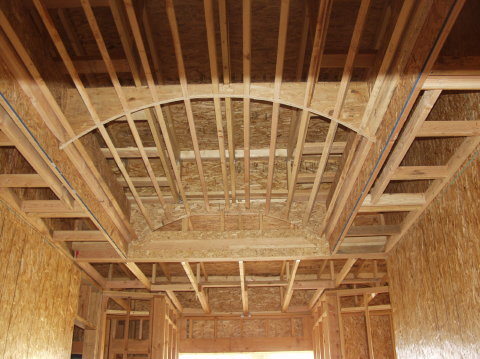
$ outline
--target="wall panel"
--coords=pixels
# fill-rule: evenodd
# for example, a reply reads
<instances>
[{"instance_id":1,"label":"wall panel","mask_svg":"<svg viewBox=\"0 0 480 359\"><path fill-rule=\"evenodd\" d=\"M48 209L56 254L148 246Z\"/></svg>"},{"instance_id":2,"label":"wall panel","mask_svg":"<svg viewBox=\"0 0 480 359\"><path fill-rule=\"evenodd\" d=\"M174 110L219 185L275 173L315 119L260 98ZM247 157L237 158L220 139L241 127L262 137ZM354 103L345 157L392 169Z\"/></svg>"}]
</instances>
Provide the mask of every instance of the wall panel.
<instances>
[{"instance_id":1,"label":"wall panel","mask_svg":"<svg viewBox=\"0 0 480 359\"><path fill-rule=\"evenodd\" d=\"M478 205L478 199L480 195L480 161L477 157L470 160L467 167L462 170L454 181L442 191L389 255L388 268L391 289L390 294L392 305L398 358L477 358L480 352L480 279L480 211Z\"/></svg>"},{"instance_id":2,"label":"wall panel","mask_svg":"<svg viewBox=\"0 0 480 359\"><path fill-rule=\"evenodd\" d=\"M0 200L0 286L1 290L0 303L0 358L31 358L40 359L69 358L73 331L73 325L77 307L80 273L70 260L65 257L49 244L42 235L28 225Z\"/></svg>"}]
</instances>

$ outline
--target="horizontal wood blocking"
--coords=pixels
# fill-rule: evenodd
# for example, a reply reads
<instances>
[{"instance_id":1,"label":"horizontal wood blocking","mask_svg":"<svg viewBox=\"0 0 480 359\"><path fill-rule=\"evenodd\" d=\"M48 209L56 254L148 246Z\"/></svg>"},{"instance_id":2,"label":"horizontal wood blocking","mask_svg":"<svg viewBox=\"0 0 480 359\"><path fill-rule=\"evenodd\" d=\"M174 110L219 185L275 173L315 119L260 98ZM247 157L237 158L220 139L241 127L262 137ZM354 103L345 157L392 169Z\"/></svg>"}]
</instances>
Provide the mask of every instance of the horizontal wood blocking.
<instances>
[{"instance_id":1,"label":"horizontal wood blocking","mask_svg":"<svg viewBox=\"0 0 480 359\"><path fill-rule=\"evenodd\" d=\"M422 193L397 193L395 194L383 194L377 202L373 203L372 200L371 195L367 195L360 209L360 213L392 212L412 211L416 210L422 207L425 203L425 195Z\"/></svg>"},{"instance_id":2,"label":"horizontal wood blocking","mask_svg":"<svg viewBox=\"0 0 480 359\"><path fill-rule=\"evenodd\" d=\"M321 155L324 148L324 143L318 142L320 143L305 143L303 155ZM116 148L118 155L122 158L140 158L141 156L140 151L135 147ZM216 160L220 159L220 150L200 150L200 157L204 160ZM263 148L259 149L250 149L250 158L268 158L269 154L269 148ZM335 155L343 154L346 144L345 142L334 142L331 147L330 154ZM179 160L195 160L194 151L179 151ZM145 152L149 158L159 157L158 151L156 147L144 147ZM278 148L275 152L275 157L287 157L287 149ZM240 148L234 151L236 152L234 158L244 158L244 150ZM108 148L102 148L102 152L106 158L114 158ZM230 157L229 150L225 151L226 159Z\"/></svg>"},{"instance_id":3,"label":"horizontal wood blocking","mask_svg":"<svg viewBox=\"0 0 480 359\"><path fill-rule=\"evenodd\" d=\"M448 170L447 166L401 166L396 169L393 174L391 180L416 180L437 179L446 177L448 173Z\"/></svg>"},{"instance_id":4,"label":"horizontal wood blocking","mask_svg":"<svg viewBox=\"0 0 480 359\"><path fill-rule=\"evenodd\" d=\"M23 200L22 203L22 209L25 213L33 215L38 217L45 218L87 218L89 217L80 206L76 201L72 209L68 207L60 200Z\"/></svg>"},{"instance_id":5,"label":"horizontal wood blocking","mask_svg":"<svg viewBox=\"0 0 480 359\"><path fill-rule=\"evenodd\" d=\"M456 136L461 137L476 136L480 136L480 121L425 121L416 136L419 137L452 137Z\"/></svg>"},{"instance_id":6,"label":"horizontal wood blocking","mask_svg":"<svg viewBox=\"0 0 480 359\"><path fill-rule=\"evenodd\" d=\"M105 236L99 231L93 230L85 231L87 230L80 230L76 231L53 231L53 238L55 241L66 242L105 242L106 240Z\"/></svg>"},{"instance_id":7,"label":"horizontal wood blocking","mask_svg":"<svg viewBox=\"0 0 480 359\"><path fill-rule=\"evenodd\" d=\"M0 174L0 188L42 188L49 187L45 180L38 174Z\"/></svg>"}]
</instances>

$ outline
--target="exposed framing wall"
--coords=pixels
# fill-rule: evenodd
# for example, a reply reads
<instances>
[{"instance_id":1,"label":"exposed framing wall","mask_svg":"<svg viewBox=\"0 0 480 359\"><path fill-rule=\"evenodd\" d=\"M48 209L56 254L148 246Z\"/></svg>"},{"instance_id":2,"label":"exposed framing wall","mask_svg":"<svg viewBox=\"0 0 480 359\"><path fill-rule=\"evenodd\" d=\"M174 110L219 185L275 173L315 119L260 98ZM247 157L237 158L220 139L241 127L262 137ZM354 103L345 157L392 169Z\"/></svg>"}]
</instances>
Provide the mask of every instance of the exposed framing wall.
<instances>
[{"instance_id":1,"label":"exposed framing wall","mask_svg":"<svg viewBox=\"0 0 480 359\"><path fill-rule=\"evenodd\" d=\"M303 351L312 349L311 324L311 315L280 314L280 315L249 316L241 317L237 315L233 316L184 317L181 321L180 344L180 353L210 353L241 352L288 351Z\"/></svg>"},{"instance_id":2,"label":"exposed framing wall","mask_svg":"<svg viewBox=\"0 0 480 359\"><path fill-rule=\"evenodd\" d=\"M74 320L77 309L78 293L80 282L80 272L69 259L61 254L47 242L45 237L20 218L16 213L0 201L0 281L1 285L0 306L0 358L36 358L41 359L68 358L70 354Z\"/></svg>"}]
</instances>

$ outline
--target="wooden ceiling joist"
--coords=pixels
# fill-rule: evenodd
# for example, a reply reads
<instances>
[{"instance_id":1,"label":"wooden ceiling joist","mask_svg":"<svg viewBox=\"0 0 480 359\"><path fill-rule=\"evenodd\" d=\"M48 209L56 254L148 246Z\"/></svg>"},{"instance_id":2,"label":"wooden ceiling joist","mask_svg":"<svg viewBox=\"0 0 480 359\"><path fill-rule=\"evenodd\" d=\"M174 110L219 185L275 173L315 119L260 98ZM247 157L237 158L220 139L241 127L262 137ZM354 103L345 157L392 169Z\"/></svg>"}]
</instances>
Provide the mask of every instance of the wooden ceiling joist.
<instances>
[{"instance_id":1,"label":"wooden ceiling joist","mask_svg":"<svg viewBox=\"0 0 480 359\"><path fill-rule=\"evenodd\" d=\"M222 67L223 71L223 84L228 86L230 83L231 71L230 56L230 44L226 0L218 0L219 23L221 40ZM235 158L235 143L233 133L234 133L233 118L233 107L231 98L225 98L225 110L227 129L228 152L232 155L229 156L230 181L231 181L230 187L232 198L232 202L236 202L236 181Z\"/></svg>"},{"instance_id":2,"label":"wooden ceiling joist","mask_svg":"<svg viewBox=\"0 0 480 359\"><path fill-rule=\"evenodd\" d=\"M145 76L149 93L154 102L158 102L158 95L146 51L133 4L131 0L124 0L124 4L126 9L127 15L134 38L137 49ZM190 214L190 207L188 203L181 177L180 171L175 160L176 157L172 142L169 135L168 126L163 115L162 108L158 104L154 106L155 115L160 126L163 137L176 181L177 186L187 214Z\"/></svg>"},{"instance_id":3,"label":"wooden ceiling joist","mask_svg":"<svg viewBox=\"0 0 480 359\"><path fill-rule=\"evenodd\" d=\"M243 124L244 132L243 136L244 142L244 189L245 195L244 199L246 208L250 209L250 114L250 98L251 66L251 0L244 0L242 3L242 36L243 45L242 49L243 57L242 61L243 67L243 92L244 96L243 103Z\"/></svg>"},{"instance_id":4,"label":"wooden ceiling joist","mask_svg":"<svg viewBox=\"0 0 480 359\"><path fill-rule=\"evenodd\" d=\"M294 263L293 267L289 275L288 281L288 285L285 292L282 304L282 312L286 312L287 311L293 294L295 278L300 262L298 258Z\"/></svg>"},{"instance_id":5,"label":"wooden ceiling joist","mask_svg":"<svg viewBox=\"0 0 480 359\"><path fill-rule=\"evenodd\" d=\"M130 112L127 99L121 85L112 62L99 27L95 18L95 16L88 0L82 0L82 6L86 17L100 52L107 68L109 76L126 116L128 124L136 145L140 153L143 162L159 200L165 210L165 214L168 220L168 214L165 207L166 204L160 187L156 179L156 175L145 151L140 135ZM129 184L129 188L135 188L130 176L124 176L125 180ZM153 230L156 228L149 216L144 214L147 222Z\"/></svg>"},{"instance_id":6,"label":"wooden ceiling joist","mask_svg":"<svg viewBox=\"0 0 480 359\"><path fill-rule=\"evenodd\" d=\"M357 54L360 43L370 4L370 0L362 0L357 16L345 64L333 114L334 118L339 118L343 108L349 86L353 73L353 67L355 58ZM331 120L325 141L325 145L318 167L312 189L311 195L309 199L303 221L304 225L308 222L315 203L317 195L320 185L328 160L337 129L338 124Z\"/></svg>"},{"instance_id":7,"label":"wooden ceiling joist","mask_svg":"<svg viewBox=\"0 0 480 359\"><path fill-rule=\"evenodd\" d=\"M288 24L290 0L282 0L281 5L279 27L275 75L274 88L274 101L272 111L272 118L269 155L266 193L265 214L268 214L270 209L271 195L272 185L274 172L275 156L280 106L279 100L283 73L284 63Z\"/></svg>"},{"instance_id":8,"label":"wooden ceiling joist","mask_svg":"<svg viewBox=\"0 0 480 359\"><path fill-rule=\"evenodd\" d=\"M187 79L184 62L183 55L178 27L173 1L174 0L166 0L165 5L169 24L172 36L180 83L182 91L187 118L195 156L196 163L202 190L203 191L205 208L208 212L209 208L208 191L202 163L193 113L191 101L189 97ZM227 191L226 186L223 190Z\"/></svg>"},{"instance_id":9,"label":"wooden ceiling joist","mask_svg":"<svg viewBox=\"0 0 480 359\"><path fill-rule=\"evenodd\" d=\"M197 279L191 268L190 264L187 262L183 262L181 263L190 282L193 288L196 293L198 299L205 313L209 313L211 311L208 302L207 298L203 290L199 286Z\"/></svg>"},{"instance_id":10,"label":"wooden ceiling joist","mask_svg":"<svg viewBox=\"0 0 480 359\"><path fill-rule=\"evenodd\" d=\"M304 107L309 107L311 103L315 86L318 80L322 56L325 44L326 35L328 28L329 20L332 4L331 0L327 0L321 2L319 7L313 45L304 97L303 104ZM289 214L296 186L298 174L300 168L302 152L307 134L308 126L311 114L305 109L301 111L299 130L296 145L295 155L292 167L288 189L288 195L286 204L287 216Z\"/></svg>"},{"instance_id":11,"label":"wooden ceiling joist","mask_svg":"<svg viewBox=\"0 0 480 359\"><path fill-rule=\"evenodd\" d=\"M213 9L213 0L204 0L205 18L210 68L212 83L212 94L219 94L219 77L217 63L217 56L215 36L215 27ZM223 125L221 103L219 97L214 97L214 106L215 118L219 148L220 160L224 192L225 194L225 207L228 209L230 205L229 194L229 187L225 151L225 146Z\"/></svg>"}]
</instances>

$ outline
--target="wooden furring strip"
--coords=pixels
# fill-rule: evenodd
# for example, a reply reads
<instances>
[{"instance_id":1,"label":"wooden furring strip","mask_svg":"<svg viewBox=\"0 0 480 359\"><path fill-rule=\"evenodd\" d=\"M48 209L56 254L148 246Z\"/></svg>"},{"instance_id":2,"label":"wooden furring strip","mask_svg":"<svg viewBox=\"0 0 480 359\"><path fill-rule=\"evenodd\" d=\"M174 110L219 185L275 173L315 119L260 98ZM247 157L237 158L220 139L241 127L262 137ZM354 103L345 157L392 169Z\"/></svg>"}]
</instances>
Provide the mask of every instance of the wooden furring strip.
<instances>
[{"instance_id":1,"label":"wooden furring strip","mask_svg":"<svg viewBox=\"0 0 480 359\"><path fill-rule=\"evenodd\" d=\"M42 1L43 0L34 0L34 3L41 18L51 38L81 97L92 119L96 125L99 131L112 154L119 169L126 180L140 210L144 216L150 228L154 229L154 225L148 214L138 193L135 187L131 181L130 177L105 127L101 122L97 112L96 111L77 71L70 56L64 45L52 19Z\"/></svg>"}]
</instances>

